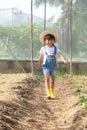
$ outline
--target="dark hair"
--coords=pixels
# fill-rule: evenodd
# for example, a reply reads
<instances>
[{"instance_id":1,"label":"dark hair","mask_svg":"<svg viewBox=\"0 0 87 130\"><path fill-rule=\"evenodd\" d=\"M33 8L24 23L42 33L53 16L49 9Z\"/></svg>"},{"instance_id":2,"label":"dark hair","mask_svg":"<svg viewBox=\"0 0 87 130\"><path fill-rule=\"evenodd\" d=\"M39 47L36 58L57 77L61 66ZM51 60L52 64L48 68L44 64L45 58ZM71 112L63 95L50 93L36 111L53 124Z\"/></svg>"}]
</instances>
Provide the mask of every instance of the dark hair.
<instances>
[{"instance_id":1,"label":"dark hair","mask_svg":"<svg viewBox=\"0 0 87 130\"><path fill-rule=\"evenodd\" d=\"M50 34L47 34L46 36L45 34L44 41L47 40L54 40L55 42L55 38L54 35Z\"/></svg>"}]
</instances>

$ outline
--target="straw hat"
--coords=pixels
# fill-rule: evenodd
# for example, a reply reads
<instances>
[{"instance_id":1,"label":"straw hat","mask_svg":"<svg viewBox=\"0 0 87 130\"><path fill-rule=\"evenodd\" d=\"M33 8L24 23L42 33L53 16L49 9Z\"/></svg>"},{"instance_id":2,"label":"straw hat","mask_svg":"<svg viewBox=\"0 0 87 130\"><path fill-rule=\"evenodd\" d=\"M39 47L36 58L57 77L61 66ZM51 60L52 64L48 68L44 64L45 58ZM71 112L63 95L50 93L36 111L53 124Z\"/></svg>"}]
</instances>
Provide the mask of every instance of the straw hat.
<instances>
[{"instance_id":1,"label":"straw hat","mask_svg":"<svg viewBox=\"0 0 87 130\"><path fill-rule=\"evenodd\" d=\"M44 43L44 37L48 34L50 34L54 36L55 38L55 43L59 42L60 38L57 32L51 31L45 31L41 33L39 38L40 38L41 43Z\"/></svg>"}]
</instances>

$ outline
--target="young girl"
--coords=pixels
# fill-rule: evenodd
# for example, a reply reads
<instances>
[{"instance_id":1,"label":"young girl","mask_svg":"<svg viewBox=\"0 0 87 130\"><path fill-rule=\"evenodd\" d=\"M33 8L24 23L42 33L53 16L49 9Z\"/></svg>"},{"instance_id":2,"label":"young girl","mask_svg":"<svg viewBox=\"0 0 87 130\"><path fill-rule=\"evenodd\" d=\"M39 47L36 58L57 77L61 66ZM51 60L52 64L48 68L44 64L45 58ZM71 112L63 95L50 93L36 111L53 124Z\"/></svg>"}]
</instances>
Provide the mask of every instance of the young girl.
<instances>
[{"instance_id":1,"label":"young girl","mask_svg":"<svg viewBox=\"0 0 87 130\"><path fill-rule=\"evenodd\" d=\"M68 62L65 58L62 53L59 49L59 48L54 45L56 43L59 41L59 37L57 33L58 32L50 31L45 31L41 33L40 37L40 41L46 45L44 46L40 49L39 65L42 66L44 77L45 75L45 84L46 88L47 96L48 99L55 98L54 90L54 86L56 73L57 66L56 61L56 55L58 54L60 58L61 58L63 62L67 64Z\"/></svg>"}]
</instances>

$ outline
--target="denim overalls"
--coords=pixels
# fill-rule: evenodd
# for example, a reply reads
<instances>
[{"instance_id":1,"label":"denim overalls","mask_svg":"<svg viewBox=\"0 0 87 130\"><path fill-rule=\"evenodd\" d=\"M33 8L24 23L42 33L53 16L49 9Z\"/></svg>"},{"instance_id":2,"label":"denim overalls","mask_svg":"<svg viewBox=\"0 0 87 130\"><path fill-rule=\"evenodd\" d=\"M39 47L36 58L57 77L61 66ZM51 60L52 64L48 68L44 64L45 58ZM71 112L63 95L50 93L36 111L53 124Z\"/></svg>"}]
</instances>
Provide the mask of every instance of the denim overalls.
<instances>
[{"instance_id":1,"label":"denim overalls","mask_svg":"<svg viewBox=\"0 0 87 130\"><path fill-rule=\"evenodd\" d=\"M53 73L56 69L57 66L56 61L56 57L57 49L55 45L54 46L54 54L52 55L48 55L46 51L45 50L46 57L47 55L45 63L43 66L43 71L45 74L48 70L50 74L52 72ZM53 76L54 76L54 75L53 74Z\"/></svg>"}]
</instances>

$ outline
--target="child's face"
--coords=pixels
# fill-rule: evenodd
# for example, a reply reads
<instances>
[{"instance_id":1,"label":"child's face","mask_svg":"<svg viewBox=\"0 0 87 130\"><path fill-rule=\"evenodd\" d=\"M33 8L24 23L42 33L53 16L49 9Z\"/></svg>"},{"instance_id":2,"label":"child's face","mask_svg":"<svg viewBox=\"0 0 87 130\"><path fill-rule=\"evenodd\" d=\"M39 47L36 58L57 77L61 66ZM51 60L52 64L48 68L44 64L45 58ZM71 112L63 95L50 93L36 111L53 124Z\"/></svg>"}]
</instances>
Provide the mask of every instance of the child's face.
<instances>
[{"instance_id":1,"label":"child's face","mask_svg":"<svg viewBox=\"0 0 87 130\"><path fill-rule=\"evenodd\" d=\"M54 39L49 39L51 40L46 39L45 42L45 43L48 47L52 47L55 41Z\"/></svg>"}]
</instances>

